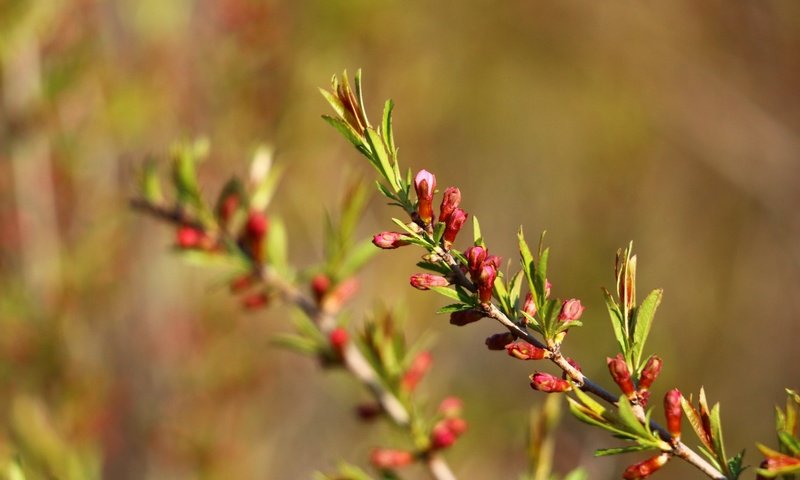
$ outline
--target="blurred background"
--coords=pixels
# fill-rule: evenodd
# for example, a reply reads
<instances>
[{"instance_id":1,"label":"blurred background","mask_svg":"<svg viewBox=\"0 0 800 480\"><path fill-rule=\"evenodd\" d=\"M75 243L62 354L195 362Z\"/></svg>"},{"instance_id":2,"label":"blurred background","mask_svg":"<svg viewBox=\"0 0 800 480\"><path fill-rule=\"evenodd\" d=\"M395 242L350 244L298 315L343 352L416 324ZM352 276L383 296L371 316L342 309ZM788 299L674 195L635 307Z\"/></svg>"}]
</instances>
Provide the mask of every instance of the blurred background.
<instances>
[{"instance_id":1,"label":"blurred background","mask_svg":"<svg viewBox=\"0 0 800 480\"><path fill-rule=\"evenodd\" d=\"M436 172L440 188L460 186L465 210L478 217L493 252L514 259L515 233L521 223L531 239L547 229L555 296L582 298L585 327L572 333L564 348L592 376L609 386L604 359L616 351L599 287L612 285L614 252L632 239L639 254L639 290L666 289L648 348L666 361L654 395L674 386L689 394L705 386L710 402L721 401L728 453L747 448L749 465L758 464L754 441L774 445L773 406L783 403L783 387L800 387L800 161L800 3L795 1L545 2L338 0L75 0L63 2L0 0L0 454L64 478L309 478L315 470L331 470L340 457L365 466L370 446L404 446L388 426L361 425L352 407L368 396L341 372L321 371L313 361L270 346L270 334L288 330L287 309L245 314L213 272L187 265L169 253L174 231L128 210L137 167L148 154L163 159L172 140L205 135L212 141L211 157L202 167L203 188L214 194L230 174L244 174L255 145L266 140L277 147L276 162L288 168L272 209L288 221L292 256L300 266L320 260L323 212L338 199L353 176L374 177L366 161L318 117L329 109L318 92L337 71L363 69L368 110L377 119L384 98L396 100L395 125L403 166ZM499 330L487 321L457 330L432 313L444 300L407 287L417 251L380 253L361 277L363 290L350 312L358 322L366 309L383 304L405 315L409 339L430 331L436 338L433 369L421 390L434 403L446 393L463 397L471 430L447 456L461 478L515 478L525 465L524 442L528 409L542 399L527 386L533 366L484 349L483 338ZM557 467L563 471L582 463L594 479L616 478L637 456L594 459L593 449L617 445L604 434L567 419L559 433ZM391 228L392 210L374 197L359 229L364 236ZM697 478L699 474L673 461L658 478Z\"/></svg>"}]
</instances>

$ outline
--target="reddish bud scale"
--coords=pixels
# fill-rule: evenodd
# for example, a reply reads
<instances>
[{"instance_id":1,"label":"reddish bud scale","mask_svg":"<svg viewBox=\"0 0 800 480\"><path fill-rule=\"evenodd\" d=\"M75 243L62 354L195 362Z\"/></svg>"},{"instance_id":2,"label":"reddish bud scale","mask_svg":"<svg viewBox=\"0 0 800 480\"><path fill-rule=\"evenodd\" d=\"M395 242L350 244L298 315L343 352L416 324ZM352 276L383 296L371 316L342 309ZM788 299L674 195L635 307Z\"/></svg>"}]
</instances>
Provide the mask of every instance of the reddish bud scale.
<instances>
[{"instance_id":1,"label":"reddish bud scale","mask_svg":"<svg viewBox=\"0 0 800 480\"><path fill-rule=\"evenodd\" d=\"M492 265L497 270L499 270L502 262L502 258L501 256L493 255L488 255L485 260L484 263L486 263Z\"/></svg>"},{"instance_id":2,"label":"reddish bud scale","mask_svg":"<svg viewBox=\"0 0 800 480\"><path fill-rule=\"evenodd\" d=\"M349 339L349 334L344 328L338 327L330 332L329 336L329 340L331 347L338 356L342 357L345 348Z\"/></svg>"},{"instance_id":3,"label":"reddish bud scale","mask_svg":"<svg viewBox=\"0 0 800 480\"><path fill-rule=\"evenodd\" d=\"M579 299L567 299L562 305L562 307L558 317L559 320L563 322L568 322L578 320L581 316L585 308L581 303Z\"/></svg>"},{"instance_id":4,"label":"reddish bud scale","mask_svg":"<svg viewBox=\"0 0 800 480\"><path fill-rule=\"evenodd\" d=\"M488 251L484 248L479 246L471 246L465 252L465 256L467 260L467 265L470 273L473 280L477 279L482 264L488 255Z\"/></svg>"},{"instance_id":5,"label":"reddish bud scale","mask_svg":"<svg viewBox=\"0 0 800 480\"><path fill-rule=\"evenodd\" d=\"M543 372L536 372L529 377L531 381L530 386L535 390L547 393L556 393L569 391L571 388L570 384L565 380Z\"/></svg>"},{"instance_id":6,"label":"reddish bud scale","mask_svg":"<svg viewBox=\"0 0 800 480\"><path fill-rule=\"evenodd\" d=\"M205 235L202 231L193 227L183 226L176 231L176 244L181 248L186 249L199 248L203 242Z\"/></svg>"},{"instance_id":7,"label":"reddish bud scale","mask_svg":"<svg viewBox=\"0 0 800 480\"><path fill-rule=\"evenodd\" d=\"M410 392L414 390L425 374L430 369L432 362L432 356L430 352L424 351L417 355L412 361L408 369L403 376L401 382L403 389Z\"/></svg>"},{"instance_id":8,"label":"reddish bud scale","mask_svg":"<svg viewBox=\"0 0 800 480\"><path fill-rule=\"evenodd\" d=\"M354 296L360 287L358 279L354 277L343 280L336 285L336 286L326 297L325 305L327 309L337 310Z\"/></svg>"},{"instance_id":9,"label":"reddish bud scale","mask_svg":"<svg viewBox=\"0 0 800 480\"><path fill-rule=\"evenodd\" d=\"M514 335L509 332L505 332L503 333L495 334L491 336L486 338L485 344L489 350L493 350L497 351L501 350L505 350L507 345L511 344L515 339Z\"/></svg>"},{"instance_id":10,"label":"reddish bud scale","mask_svg":"<svg viewBox=\"0 0 800 480\"><path fill-rule=\"evenodd\" d=\"M667 453L662 453L640 463L635 464L628 467L623 474L623 479L628 480L637 480L646 478L666 464L670 457Z\"/></svg>"},{"instance_id":11,"label":"reddish bud scale","mask_svg":"<svg viewBox=\"0 0 800 480\"><path fill-rule=\"evenodd\" d=\"M548 351L525 342L515 342L504 346L510 356L523 360L540 360L548 357Z\"/></svg>"},{"instance_id":12,"label":"reddish bud scale","mask_svg":"<svg viewBox=\"0 0 800 480\"><path fill-rule=\"evenodd\" d=\"M523 304L522 311L529 315L529 316L534 317L537 312L535 302L531 293L528 293ZM527 319L524 320L527 322Z\"/></svg>"},{"instance_id":13,"label":"reddish bud scale","mask_svg":"<svg viewBox=\"0 0 800 480\"><path fill-rule=\"evenodd\" d=\"M682 412L681 403L682 395L678 389L672 389L666 393L664 400L665 418L666 416L667 429L675 440L679 440L681 433L681 422Z\"/></svg>"},{"instance_id":14,"label":"reddish bud scale","mask_svg":"<svg viewBox=\"0 0 800 480\"><path fill-rule=\"evenodd\" d=\"M438 408L438 412L442 414L446 417L458 417L461 413L463 409L463 402L460 398L453 396L448 396L441 401Z\"/></svg>"},{"instance_id":15,"label":"reddish bud scale","mask_svg":"<svg viewBox=\"0 0 800 480\"><path fill-rule=\"evenodd\" d=\"M443 236L445 246L449 247L455 241L456 237L469 215L460 208L456 208L449 217L446 223L446 227Z\"/></svg>"},{"instance_id":16,"label":"reddish bud scale","mask_svg":"<svg viewBox=\"0 0 800 480\"><path fill-rule=\"evenodd\" d=\"M449 187L444 191L442 202L440 208L440 213L439 222L447 223L454 210L459 206L461 199L461 191L456 187Z\"/></svg>"},{"instance_id":17,"label":"reddish bud scale","mask_svg":"<svg viewBox=\"0 0 800 480\"><path fill-rule=\"evenodd\" d=\"M356 413L361 420L366 421L370 421L374 419L379 416L382 412L380 405L376 403L361 403L356 408Z\"/></svg>"},{"instance_id":18,"label":"reddish bud scale","mask_svg":"<svg viewBox=\"0 0 800 480\"><path fill-rule=\"evenodd\" d=\"M255 283L255 278L251 275L245 275L235 279L231 281L230 286L230 291L233 293L239 293L245 290L251 286Z\"/></svg>"},{"instance_id":19,"label":"reddish bud scale","mask_svg":"<svg viewBox=\"0 0 800 480\"><path fill-rule=\"evenodd\" d=\"M324 298L329 289L331 285L330 279L327 275L323 274L317 274L312 278L310 283L312 292L315 299L319 304L323 298Z\"/></svg>"},{"instance_id":20,"label":"reddish bud scale","mask_svg":"<svg viewBox=\"0 0 800 480\"><path fill-rule=\"evenodd\" d=\"M659 357L655 356L650 357L642 370L639 380L638 385L640 391L649 389L661 371L663 364L662 360Z\"/></svg>"},{"instance_id":21,"label":"reddish bud scale","mask_svg":"<svg viewBox=\"0 0 800 480\"><path fill-rule=\"evenodd\" d=\"M479 299L481 303L489 303L492 298L493 285L497 276L497 272L496 267L492 264L488 262L488 258L482 265L477 279L477 283Z\"/></svg>"},{"instance_id":22,"label":"reddish bud scale","mask_svg":"<svg viewBox=\"0 0 800 480\"><path fill-rule=\"evenodd\" d=\"M386 231L378 234L373 237L373 244L382 249L395 249L404 246L409 245L409 242L403 239L403 234L396 232L390 232Z\"/></svg>"},{"instance_id":23,"label":"reddish bud scale","mask_svg":"<svg viewBox=\"0 0 800 480\"><path fill-rule=\"evenodd\" d=\"M450 281L444 276L426 273L418 273L410 276L410 285L420 290L428 290L432 287L445 287L450 285Z\"/></svg>"},{"instance_id":24,"label":"reddish bud scale","mask_svg":"<svg viewBox=\"0 0 800 480\"><path fill-rule=\"evenodd\" d=\"M257 294L248 295L242 299L242 306L247 310L256 310L264 307L268 305L269 301L269 296L265 293L255 293Z\"/></svg>"},{"instance_id":25,"label":"reddish bud scale","mask_svg":"<svg viewBox=\"0 0 800 480\"><path fill-rule=\"evenodd\" d=\"M434 175L425 170L421 170L415 177L415 189L418 200L417 213L426 227L433 222L433 208L432 204L434 191L436 186L436 180Z\"/></svg>"},{"instance_id":26,"label":"reddish bud scale","mask_svg":"<svg viewBox=\"0 0 800 480\"><path fill-rule=\"evenodd\" d=\"M372 451L370 457L370 463L375 467L379 469L392 469L410 465L414 460L414 456L411 452L403 450L377 448Z\"/></svg>"},{"instance_id":27,"label":"reddish bud scale","mask_svg":"<svg viewBox=\"0 0 800 480\"><path fill-rule=\"evenodd\" d=\"M468 310L455 312L451 313L449 323L456 326L463 326L477 321L484 317L484 314L480 311L472 309L473 310Z\"/></svg>"},{"instance_id":28,"label":"reddish bud scale","mask_svg":"<svg viewBox=\"0 0 800 480\"><path fill-rule=\"evenodd\" d=\"M635 391L630 372L626 363L622 355L617 353L617 356L613 358L607 358L607 364L612 378L626 396L631 397Z\"/></svg>"}]
</instances>

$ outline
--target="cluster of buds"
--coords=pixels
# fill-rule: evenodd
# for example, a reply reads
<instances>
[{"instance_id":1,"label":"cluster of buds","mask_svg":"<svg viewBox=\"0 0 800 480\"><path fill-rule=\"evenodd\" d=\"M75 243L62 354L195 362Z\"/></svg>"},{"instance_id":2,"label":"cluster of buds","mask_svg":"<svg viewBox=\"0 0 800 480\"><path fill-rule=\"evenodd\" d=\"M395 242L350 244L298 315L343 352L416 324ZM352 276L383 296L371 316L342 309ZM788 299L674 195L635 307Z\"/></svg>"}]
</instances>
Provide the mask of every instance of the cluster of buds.
<instances>
[{"instance_id":1,"label":"cluster of buds","mask_svg":"<svg viewBox=\"0 0 800 480\"><path fill-rule=\"evenodd\" d=\"M316 302L324 311L331 312L336 312L349 300L355 295L359 288L359 281L354 277L337 282L333 282L328 275L321 273L312 277L310 283L310 287L313 297Z\"/></svg>"},{"instance_id":2,"label":"cluster of buds","mask_svg":"<svg viewBox=\"0 0 800 480\"><path fill-rule=\"evenodd\" d=\"M261 291L246 293L252 288L258 285L257 277L252 274L247 274L236 278L231 281L229 285L231 293L236 294L242 294L241 303L243 308L247 310L253 311L261 309L269 305L270 300L270 296L267 292Z\"/></svg>"},{"instance_id":3,"label":"cluster of buds","mask_svg":"<svg viewBox=\"0 0 800 480\"><path fill-rule=\"evenodd\" d=\"M432 364L432 357L431 353L427 351L423 351L414 358L406 371L401 378L401 385L404 391L412 392L430 368Z\"/></svg>"},{"instance_id":4,"label":"cluster of buds","mask_svg":"<svg viewBox=\"0 0 800 480\"><path fill-rule=\"evenodd\" d=\"M445 191L441 202L438 223L444 224L443 245L446 250L450 248L467 219L468 214L459 207L461 199L461 191L456 187L448 187ZM433 209L433 205L436 183L436 179L433 174L423 169L416 174L414 181L414 185L417 198L417 203L415 215L415 222L428 233L432 233L436 221Z\"/></svg>"},{"instance_id":5,"label":"cluster of buds","mask_svg":"<svg viewBox=\"0 0 800 480\"><path fill-rule=\"evenodd\" d=\"M659 357L654 355L649 358L642 370L637 383L635 384L627 363L621 354L617 354L615 358L607 358L607 363L611 376L620 389L633 404L646 406L648 402L650 394L649 390L651 386L656 379L661 370L663 363Z\"/></svg>"},{"instance_id":6,"label":"cluster of buds","mask_svg":"<svg viewBox=\"0 0 800 480\"><path fill-rule=\"evenodd\" d=\"M479 299L481 303L488 303L491 301L494 283L502 260L499 256L493 255L489 255L488 250L484 247L475 245L469 248L465 251L465 256L467 260L467 268L472 281L477 287Z\"/></svg>"},{"instance_id":7,"label":"cluster of buds","mask_svg":"<svg viewBox=\"0 0 800 480\"><path fill-rule=\"evenodd\" d=\"M447 397L441 402L438 410L444 417L435 424L430 434L430 449L435 451L447 448L453 445L456 441L467 429L467 422L461 417L462 409L462 401L456 397Z\"/></svg>"},{"instance_id":8,"label":"cluster of buds","mask_svg":"<svg viewBox=\"0 0 800 480\"><path fill-rule=\"evenodd\" d=\"M188 250L198 250L211 251L217 248L217 243L214 238L209 235L204 231L196 227L183 225L179 227L176 232L175 244L179 249Z\"/></svg>"}]
</instances>

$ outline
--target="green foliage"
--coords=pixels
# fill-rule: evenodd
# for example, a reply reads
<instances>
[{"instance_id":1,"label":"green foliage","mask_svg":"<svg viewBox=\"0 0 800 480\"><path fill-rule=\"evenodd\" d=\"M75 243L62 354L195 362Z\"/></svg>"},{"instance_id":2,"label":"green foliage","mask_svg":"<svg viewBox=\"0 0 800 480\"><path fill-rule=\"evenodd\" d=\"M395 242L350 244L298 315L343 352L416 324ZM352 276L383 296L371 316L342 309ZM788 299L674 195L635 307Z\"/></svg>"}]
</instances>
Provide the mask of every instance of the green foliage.
<instances>
[{"instance_id":1,"label":"green foliage","mask_svg":"<svg viewBox=\"0 0 800 480\"><path fill-rule=\"evenodd\" d=\"M702 444L700 450L714 466L725 474L728 479L737 479L744 468L742 462L744 451L731 458L727 457L724 445L720 415L720 408L718 403L709 409L704 389L701 388L698 400L698 405L696 409L692 404L692 399L681 398L681 405L686 417Z\"/></svg>"}]
</instances>

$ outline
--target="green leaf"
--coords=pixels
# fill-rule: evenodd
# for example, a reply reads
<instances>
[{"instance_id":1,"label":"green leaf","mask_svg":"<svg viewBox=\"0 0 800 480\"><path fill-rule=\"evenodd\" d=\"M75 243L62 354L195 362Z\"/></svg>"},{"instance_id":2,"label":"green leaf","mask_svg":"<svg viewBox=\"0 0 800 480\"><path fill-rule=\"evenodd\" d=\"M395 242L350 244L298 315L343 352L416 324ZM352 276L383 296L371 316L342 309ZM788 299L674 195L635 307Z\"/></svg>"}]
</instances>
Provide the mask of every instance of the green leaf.
<instances>
[{"instance_id":1,"label":"green leaf","mask_svg":"<svg viewBox=\"0 0 800 480\"><path fill-rule=\"evenodd\" d=\"M482 236L479 222L477 216L473 216L473 237L474 245L484 247L485 249L485 244Z\"/></svg>"},{"instance_id":2,"label":"green leaf","mask_svg":"<svg viewBox=\"0 0 800 480\"><path fill-rule=\"evenodd\" d=\"M713 450L720 464L725 464L727 468L727 457L725 453L720 416L719 402L712 407L709 418L710 419L711 433L714 448Z\"/></svg>"},{"instance_id":3,"label":"green leaf","mask_svg":"<svg viewBox=\"0 0 800 480\"><path fill-rule=\"evenodd\" d=\"M525 240L522 227L519 228L518 234L519 252L520 250L521 263L523 270L528 281L529 290L534 298L534 302L538 309L542 305L534 286L534 270L535 270L533 257L529 247Z\"/></svg>"},{"instance_id":4,"label":"green leaf","mask_svg":"<svg viewBox=\"0 0 800 480\"><path fill-rule=\"evenodd\" d=\"M441 308L435 314L443 314L456 312L469 310L475 307L472 305L460 303L451 304Z\"/></svg>"},{"instance_id":5,"label":"green leaf","mask_svg":"<svg viewBox=\"0 0 800 480\"><path fill-rule=\"evenodd\" d=\"M392 114L394 107L394 102L390 99L385 102L383 114L382 127L382 136L391 155L393 155L396 150L393 134L392 121Z\"/></svg>"},{"instance_id":6,"label":"green leaf","mask_svg":"<svg viewBox=\"0 0 800 480\"><path fill-rule=\"evenodd\" d=\"M380 167L373 161L367 146L362 138L357 131L352 128L346 121L341 118L336 117L332 117L328 115L322 115L322 119L333 127L338 131L354 146L365 156L367 157L376 169Z\"/></svg>"},{"instance_id":7,"label":"green leaf","mask_svg":"<svg viewBox=\"0 0 800 480\"><path fill-rule=\"evenodd\" d=\"M596 457L616 455L641 451L648 450L653 450L653 447L648 445L632 445L632 446L612 448L603 449L599 449L594 452Z\"/></svg>"},{"instance_id":8,"label":"green leaf","mask_svg":"<svg viewBox=\"0 0 800 480\"><path fill-rule=\"evenodd\" d=\"M523 276L523 271L518 271L512 278L509 282L509 301L510 309L513 311L516 307L519 301L521 293L522 280Z\"/></svg>"},{"instance_id":9,"label":"green leaf","mask_svg":"<svg viewBox=\"0 0 800 480\"><path fill-rule=\"evenodd\" d=\"M780 443L784 446L791 455L796 456L800 456L800 441L794 437L788 432L784 431L779 431L778 435Z\"/></svg>"},{"instance_id":10,"label":"green leaf","mask_svg":"<svg viewBox=\"0 0 800 480\"><path fill-rule=\"evenodd\" d=\"M602 290L611 321L614 334L621 351L620 352L627 358L628 344L624 332L622 312L620 311L619 307L609 291L604 288Z\"/></svg>"},{"instance_id":11,"label":"green leaf","mask_svg":"<svg viewBox=\"0 0 800 480\"><path fill-rule=\"evenodd\" d=\"M285 224L280 216L273 216L270 223L270 231L266 238L266 257L268 261L279 274L285 275L289 272L288 251L288 241Z\"/></svg>"},{"instance_id":12,"label":"green leaf","mask_svg":"<svg viewBox=\"0 0 800 480\"><path fill-rule=\"evenodd\" d=\"M199 189L195 165L196 159L192 148L184 144L174 146L172 154L173 158L172 172L173 180L178 196L179 203L202 207L202 200Z\"/></svg>"},{"instance_id":13,"label":"green leaf","mask_svg":"<svg viewBox=\"0 0 800 480\"><path fill-rule=\"evenodd\" d=\"M151 158L146 160L140 175L140 190L144 199L153 204L159 204L163 202L163 195L155 161Z\"/></svg>"},{"instance_id":14,"label":"green leaf","mask_svg":"<svg viewBox=\"0 0 800 480\"><path fill-rule=\"evenodd\" d=\"M588 480L589 476L587 471L580 467L571 471L565 476L563 480Z\"/></svg>"},{"instance_id":15,"label":"green leaf","mask_svg":"<svg viewBox=\"0 0 800 480\"><path fill-rule=\"evenodd\" d=\"M656 310L660 303L663 295L663 289L656 289L651 292L639 306L635 310L634 317L632 355L635 361L633 369L638 370L641 360L644 345L649 334L652 323Z\"/></svg>"},{"instance_id":16,"label":"green leaf","mask_svg":"<svg viewBox=\"0 0 800 480\"><path fill-rule=\"evenodd\" d=\"M443 287L431 286L430 290L446 297L461 302L461 298L459 294L454 288L447 287Z\"/></svg>"},{"instance_id":17,"label":"green leaf","mask_svg":"<svg viewBox=\"0 0 800 480\"><path fill-rule=\"evenodd\" d=\"M549 258L549 248L545 248L539 256L538 263L535 272L533 282L534 280L534 287L537 293L537 297L542 301L547 298L546 289L547 278L546 278L548 258Z\"/></svg>"},{"instance_id":18,"label":"green leaf","mask_svg":"<svg viewBox=\"0 0 800 480\"><path fill-rule=\"evenodd\" d=\"M617 402L619 417L625 427L632 433L642 439L652 440L652 436L641 422L637 419L629 400L623 394Z\"/></svg>"},{"instance_id":19,"label":"green leaf","mask_svg":"<svg viewBox=\"0 0 800 480\"><path fill-rule=\"evenodd\" d=\"M338 275L342 278L346 278L352 275L361 269L379 250L375 248L370 239L366 239L361 242L351 249L348 254L339 270Z\"/></svg>"},{"instance_id":20,"label":"green leaf","mask_svg":"<svg viewBox=\"0 0 800 480\"><path fill-rule=\"evenodd\" d=\"M273 336L271 342L276 345L285 348L307 355L314 355L319 354L322 350L321 346L316 342L308 338L293 334L281 333Z\"/></svg>"},{"instance_id":21,"label":"green leaf","mask_svg":"<svg viewBox=\"0 0 800 480\"><path fill-rule=\"evenodd\" d=\"M712 445L707 440L706 434L699 414L687 399L682 396L681 399L681 405L686 417L696 434L698 438L707 449L712 449Z\"/></svg>"},{"instance_id":22,"label":"green leaf","mask_svg":"<svg viewBox=\"0 0 800 480\"><path fill-rule=\"evenodd\" d=\"M345 113L344 107L339 98L330 92L322 88L318 88L320 92L330 105L339 117L344 117Z\"/></svg>"},{"instance_id":23,"label":"green leaf","mask_svg":"<svg viewBox=\"0 0 800 480\"><path fill-rule=\"evenodd\" d=\"M446 225L447 224L439 222L441 223L437 223L434 229L433 240L435 244L439 244L440 243L444 233L446 229Z\"/></svg>"},{"instance_id":24,"label":"green leaf","mask_svg":"<svg viewBox=\"0 0 800 480\"><path fill-rule=\"evenodd\" d=\"M393 168L390 161L384 145L380 137L376 131L368 127L365 132L365 136L372 152L375 156L375 160L379 166L379 173L387 180L394 190L396 192L400 190L400 186L397 179L394 174Z\"/></svg>"}]
</instances>

